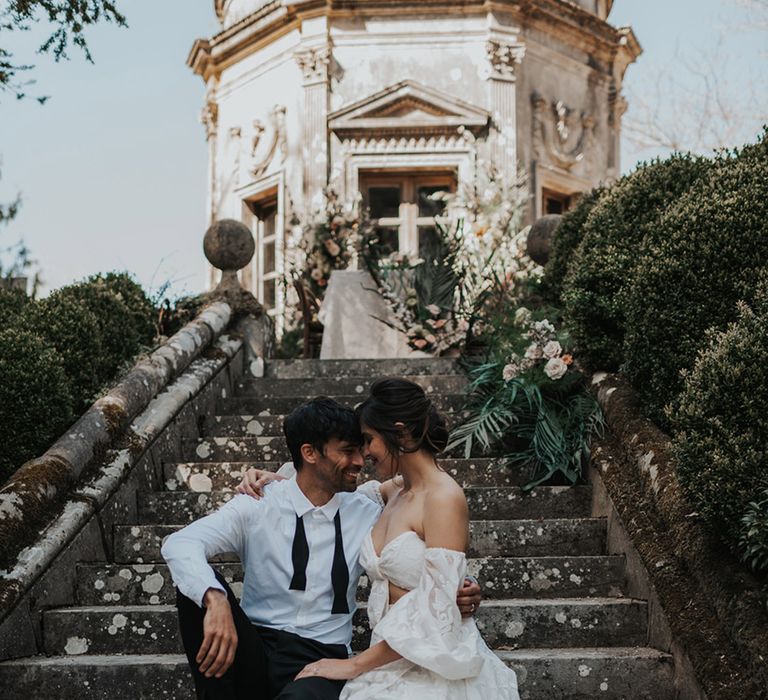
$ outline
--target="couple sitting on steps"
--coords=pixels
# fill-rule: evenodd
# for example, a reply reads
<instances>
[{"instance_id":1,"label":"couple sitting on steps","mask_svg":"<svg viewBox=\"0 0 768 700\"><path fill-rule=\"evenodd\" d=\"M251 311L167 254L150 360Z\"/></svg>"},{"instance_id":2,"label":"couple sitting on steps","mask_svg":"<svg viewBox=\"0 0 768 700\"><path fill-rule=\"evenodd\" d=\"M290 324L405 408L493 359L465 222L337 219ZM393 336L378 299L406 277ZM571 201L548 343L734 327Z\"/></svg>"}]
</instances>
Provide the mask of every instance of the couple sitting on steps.
<instances>
[{"instance_id":1,"label":"couple sitting on steps","mask_svg":"<svg viewBox=\"0 0 768 700\"><path fill-rule=\"evenodd\" d=\"M481 598L478 584L465 578L469 510L461 487L437 465L435 455L446 447L448 435L445 423L419 385L399 378L375 381L368 399L354 412L327 398L314 399L294 410L284 421L284 432L296 472L286 464L276 476L250 469L233 499L216 512L169 536L162 549L177 588L180 630L199 698L404 699L518 700L516 677L485 645L472 617ZM371 647L353 657L350 649L358 579L364 569L372 584L367 609L372 632ZM238 552L245 572L240 604L221 575L209 566L208 558L227 552ZM356 488L364 457L372 462L384 483L372 482Z\"/></svg>"}]
</instances>

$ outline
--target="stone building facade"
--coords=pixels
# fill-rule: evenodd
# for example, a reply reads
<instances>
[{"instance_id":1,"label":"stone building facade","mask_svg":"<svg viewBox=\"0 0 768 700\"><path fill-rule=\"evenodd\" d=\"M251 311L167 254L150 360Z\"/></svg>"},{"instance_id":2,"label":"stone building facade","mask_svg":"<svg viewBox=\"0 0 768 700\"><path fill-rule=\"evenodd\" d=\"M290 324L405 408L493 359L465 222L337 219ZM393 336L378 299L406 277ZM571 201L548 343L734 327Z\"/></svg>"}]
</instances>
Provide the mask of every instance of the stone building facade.
<instances>
[{"instance_id":1,"label":"stone building facade","mask_svg":"<svg viewBox=\"0 0 768 700\"><path fill-rule=\"evenodd\" d=\"M478 169L490 165L510 181L524 172L532 194L526 218L565 211L579 193L619 175L620 127L626 104L621 92L625 70L642 52L631 28L614 28L608 21L613 0L214 0L222 30L212 38L196 40L187 63L205 82L207 90L203 116L209 148L208 219L237 218L253 229L257 253L242 280L265 305L278 311L284 303L280 279L296 238L292 221L308 216L321 204L323 188L330 184L346 199L360 192L385 234L404 251L417 252L420 238L429 234L433 211L427 194L473 181Z\"/></svg>"}]
</instances>

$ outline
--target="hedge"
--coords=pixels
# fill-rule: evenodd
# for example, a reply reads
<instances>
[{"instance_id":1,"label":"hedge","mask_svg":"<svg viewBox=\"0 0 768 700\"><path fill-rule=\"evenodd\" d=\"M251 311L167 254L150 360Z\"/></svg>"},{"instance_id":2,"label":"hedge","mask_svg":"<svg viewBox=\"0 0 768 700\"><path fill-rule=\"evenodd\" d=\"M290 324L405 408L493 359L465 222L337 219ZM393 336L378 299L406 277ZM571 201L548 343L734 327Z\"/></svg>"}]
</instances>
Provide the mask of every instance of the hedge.
<instances>
[{"instance_id":1,"label":"hedge","mask_svg":"<svg viewBox=\"0 0 768 700\"><path fill-rule=\"evenodd\" d=\"M768 569L768 462L765 455L768 442L768 295L768 284L763 284L751 308L743 303L739 304L738 319L723 331L709 333L706 347L699 355L692 370L684 372L683 392L668 413L674 431L673 450L681 483L699 514L723 540L757 570Z\"/></svg>"},{"instance_id":2,"label":"hedge","mask_svg":"<svg viewBox=\"0 0 768 700\"><path fill-rule=\"evenodd\" d=\"M66 292L66 288L52 292L48 297L28 305L23 322L25 327L40 336L61 355L65 371L72 383L73 410L80 411L90 404L101 385L107 379L102 370L105 364L100 322L95 313L80 298Z\"/></svg>"},{"instance_id":3,"label":"hedge","mask_svg":"<svg viewBox=\"0 0 768 700\"><path fill-rule=\"evenodd\" d=\"M583 228L587 218L607 190L602 187L597 187L581 196L574 208L568 211L563 217L557 229L549 259L546 265L540 287L540 293L546 301L556 305L560 305L564 281L571 266L575 252L583 237Z\"/></svg>"},{"instance_id":4,"label":"hedge","mask_svg":"<svg viewBox=\"0 0 768 700\"><path fill-rule=\"evenodd\" d=\"M767 130L760 141L738 153L720 155L706 177L699 179L661 219L653 245L645 250L626 293L627 327L625 347L625 372L636 388L651 417L666 427L664 409L682 390L681 370L692 367L698 351L705 346L707 328L723 329L735 318L739 299L750 303L754 300L756 275L768 266L768 236L765 229L768 216L768 136Z\"/></svg>"},{"instance_id":5,"label":"hedge","mask_svg":"<svg viewBox=\"0 0 768 700\"><path fill-rule=\"evenodd\" d=\"M25 292L18 289L0 289L0 328L4 328L11 324L16 323L21 316L29 300Z\"/></svg>"},{"instance_id":6,"label":"hedge","mask_svg":"<svg viewBox=\"0 0 768 700\"><path fill-rule=\"evenodd\" d=\"M71 382L66 375L61 355L44 340L30 331L10 326L0 329L0 446L0 483L6 479L27 460L44 451L56 436L67 427L72 417L72 405Z\"/></svg>"},{"instance_id":7,"label":"hedge","mask_svg":"<svg viewBox=\"0 0 768 700\"><path fill-rule=\"evenodd\" d=\"M128 307L139 341L143 345L148 345L153 341L156 332L155 319L157 314L154 304L141 287L130 274L126 273L109 272L105 274L99 274L89 277L86 283L93 285L103 285Z\"/></svg>"},{"instance_id":8,"label":"hedge","mask_svg":"<svg viewBox=\"0 0 768 700\"><path fill-rule=\"evenodd\" d=\"M659 234L659 222L665 210L705 174L711 167L709 161L690 155L676 154L666 159L641 165L637 170L621 179L601 196L588 215L582 229L581 240L572 257L564 283L562 296L573 339L580 358L587 366L596 369L617 370L623 361L623 345L625 330L625 298L627 283L632 279L634 267L647 238L656 238Z\"/></svg>"}]
</instances>

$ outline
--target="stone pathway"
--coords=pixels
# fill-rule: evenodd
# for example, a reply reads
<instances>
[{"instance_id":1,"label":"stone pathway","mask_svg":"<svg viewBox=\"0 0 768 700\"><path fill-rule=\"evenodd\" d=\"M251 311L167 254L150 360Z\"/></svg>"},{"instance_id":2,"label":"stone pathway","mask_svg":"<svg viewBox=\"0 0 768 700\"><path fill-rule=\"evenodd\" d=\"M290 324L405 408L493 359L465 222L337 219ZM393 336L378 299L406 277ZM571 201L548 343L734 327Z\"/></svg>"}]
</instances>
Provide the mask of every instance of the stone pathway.
<instances>
[{"instance_id":1,"label":"stone pathway","mask_svg":"<svg viewBox=\"0 0 768 700\"><path fill-rule=\"evenodd\" d=\"M219 415L201 418L203 437L183 443L179 462L164 464L165 491L139 494L139 522L116 527L114 562L77 564L77 605L47 611L43 617L44 648L49 655L0 663L0 686L6 700L38 698L192 698L194 693L178 637L173 586L159 552L162 541L170 532L226 502L246 468L255 465L273 469L288 458L281 433L282 415L305 397L326 393L352 405L363 397L373 376L408 375L420 382L446 411L459 409L464 381L452 363L444 360L326 361L271 361L265 379L244 381L235 397L220 400ZM605 555L606 521L590 517L590 487L540 487L528 496L520 488L522 480L487 459L447 459L442 463L465 488L471 511L470 571L480 579L485 598L476 618L487 642L517 673L522 697L539 700L599 698L665 700L674 698L671 657L646 646L648 610L645 601L626 598L624 558ZM222 556L217 564L237 593L243 578L235 557ZM365 647L369 633L363 604L355 620L354 647ZM359 600L366 599L366 581L361 582Z\"/></svg>"}]
</instances>

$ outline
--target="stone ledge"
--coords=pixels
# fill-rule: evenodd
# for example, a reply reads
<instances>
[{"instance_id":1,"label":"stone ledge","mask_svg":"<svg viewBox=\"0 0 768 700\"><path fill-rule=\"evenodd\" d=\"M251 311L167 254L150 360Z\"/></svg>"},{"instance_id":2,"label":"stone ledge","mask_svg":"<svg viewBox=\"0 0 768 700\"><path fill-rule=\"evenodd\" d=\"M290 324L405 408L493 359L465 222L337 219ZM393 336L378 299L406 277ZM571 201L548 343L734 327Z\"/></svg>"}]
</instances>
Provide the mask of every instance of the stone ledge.
<instances>
[{"instance_id":1,"label":"stone ledge","mask_svg":"<svg viewBox=\"0 0 768 700\"><path fill-rule=\"evenodd\" d=\"M768 669L765 662L765 650L768 646L768 613L763 602L759 584L722 544L709 535L685 498L669 450L671 439L643 415L634 391L622 377L597 372L591 380L612 435L596 442L594 467L644 564L674 636L683 646L708 698L733 698L758 697L754 693L768 686Z\"/></svg>"},{"instance_id":2,"label":"stone ledge","mask_svg":"<svg viewBox=\"0 0 768 700\"><path fill-rule=\"evenodd\" d=\"M229 323L230 308L219 303L210 307L149 357L139 363L104 399L100 399L42 458L27 463L0 492L3 503L15 503L19 513L6 512L0 522L3 558L8 568L0 579L0 619L5 619L44 571L65 550L86 524L119 488L141 456L181 409L241 349L242 341L223 336L207 356L200 356ZM58 480L51 479L46 465L52 454L60 468ZM117 449L109 449L119 437ZM109 407L120 409L110 414Z\"/></svg>"}]
</instances>

